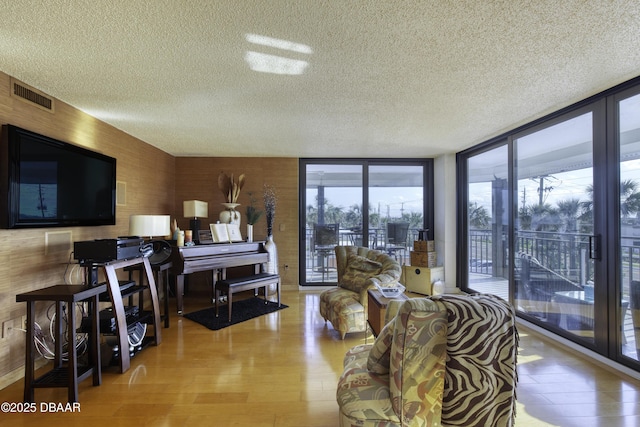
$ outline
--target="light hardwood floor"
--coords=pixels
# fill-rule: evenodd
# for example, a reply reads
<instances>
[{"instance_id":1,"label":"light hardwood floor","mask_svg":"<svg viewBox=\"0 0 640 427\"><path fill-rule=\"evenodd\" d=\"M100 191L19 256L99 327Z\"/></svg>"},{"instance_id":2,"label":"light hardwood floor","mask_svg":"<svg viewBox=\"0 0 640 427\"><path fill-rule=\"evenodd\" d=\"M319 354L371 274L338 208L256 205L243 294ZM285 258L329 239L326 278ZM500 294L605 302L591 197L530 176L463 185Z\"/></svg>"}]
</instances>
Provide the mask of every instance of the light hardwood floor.
<instances>
[{"instance_id":1,"label":"light hardwood floor","mask_svg":"<svg viewBox=\"0 0 640 427\"><path fill-rule=\"evenodd\" d=\"M92 388L90 379L80 384L80 412L70 413L0 414L0 424L15 426L58 425L77 426L338 426L335 388L342 366L343 355L350 347L365 342L364 334L348 334L344 341L319 315L317 291L286 291L282 300L289 308L215 332L207 329L187 319L172 315L170 329L163 329L163 341L160 346L147 348L132 359L131 369L123 374L105 369L101 386ZM640 426L640 385L637 381L616 375L580 358L520 327L519 378L516 426L612 426ZM36 402L66 402L66 389L36 389ZM18 402L22 400L23 386L21 380L0 391L0 402ZM185 310L189 312L208 305L208 296L195 293L185 299Z\"/></svg>"}]
</instances>

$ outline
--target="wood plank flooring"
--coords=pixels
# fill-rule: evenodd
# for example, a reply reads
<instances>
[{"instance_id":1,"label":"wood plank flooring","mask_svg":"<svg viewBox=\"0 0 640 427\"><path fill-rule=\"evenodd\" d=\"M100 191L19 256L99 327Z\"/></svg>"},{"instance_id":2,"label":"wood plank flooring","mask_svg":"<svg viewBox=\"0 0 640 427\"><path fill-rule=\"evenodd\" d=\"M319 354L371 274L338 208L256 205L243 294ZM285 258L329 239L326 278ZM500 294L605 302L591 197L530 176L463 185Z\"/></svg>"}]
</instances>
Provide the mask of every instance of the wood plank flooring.
<instances>
[{"instance_id":1,"label":"wood plank flooring","mask_svg":"<svg viewBox=\"0 0 640 427\"><path fill-rule=\"evenodd\" d=\"M29 414L0 414L2 425L21 426L61 425L70 426L278 426L338 426L335 392L344 353L351 347L373 339L362 334L348 334L344 341L319 315L317 291L284 291L282 300L289 308L218 331L211 331L187 319L172 315L170 329L163 329L163 341L160 346L147 348L133 358L131 369L122 375L111 369L103 371L103 385L93 388L89 379L80 384L80 413L49 413L41 411L40 402L66 402L66 389L36 389L35 394L39 411ZM516 426L640 426L640 385L637 381L619 376L600 368L521 328L520 332L519 379ZM19 381L0 391L0 402L21 402L24 384ZM209 305L207 295L194 293L185 299L185 310L189 312Z\"/></svg>"}]
</instances>

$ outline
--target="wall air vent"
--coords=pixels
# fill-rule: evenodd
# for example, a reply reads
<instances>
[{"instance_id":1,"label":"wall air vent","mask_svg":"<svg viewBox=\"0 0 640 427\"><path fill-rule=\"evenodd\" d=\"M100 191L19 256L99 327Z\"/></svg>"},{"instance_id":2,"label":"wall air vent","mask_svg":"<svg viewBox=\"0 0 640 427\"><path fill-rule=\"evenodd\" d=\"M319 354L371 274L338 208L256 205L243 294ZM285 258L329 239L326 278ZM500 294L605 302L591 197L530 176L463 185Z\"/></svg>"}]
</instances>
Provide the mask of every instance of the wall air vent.
<instances>
[{"instance_id":1,"label":"wall air vent","mask_svg":"<svg viewBox=\"0 0 640 427\"><path fill-rule=\"evenodd\" d=\"M11 83L11 88L10 92L11 96L21 100L39 108L48 111L52 113L55 112L55 104L53 99L42 92L23 83L15 79L11 78L10 85Z\"/></svg>"}]
</instances>

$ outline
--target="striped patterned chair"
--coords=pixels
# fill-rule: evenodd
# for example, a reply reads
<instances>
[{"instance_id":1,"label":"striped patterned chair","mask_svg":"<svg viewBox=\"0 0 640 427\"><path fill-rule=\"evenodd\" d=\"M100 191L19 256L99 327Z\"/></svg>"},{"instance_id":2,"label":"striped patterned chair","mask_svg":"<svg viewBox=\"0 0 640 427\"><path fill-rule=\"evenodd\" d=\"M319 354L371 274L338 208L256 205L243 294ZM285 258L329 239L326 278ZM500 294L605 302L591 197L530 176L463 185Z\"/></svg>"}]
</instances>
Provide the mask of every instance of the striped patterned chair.
<instances>
[{"instance_id":1,"label":"striped patterned chair","mask_svg":"<svg viewBox=\"0 0 640 427\"><path fill-rule=\"evenodd\" d=\"M513 426L515 409L517 334L513 309L507 302L493 295L475 294L471 295L447 295L410 299L400 305L397 315L385 326L373 344L356 346L347 352L344 362L344 370L339 380L337 392L341 426L373 426L377 427L400 426L462 426L466 427Z\"/></svg>"}]
</instances>

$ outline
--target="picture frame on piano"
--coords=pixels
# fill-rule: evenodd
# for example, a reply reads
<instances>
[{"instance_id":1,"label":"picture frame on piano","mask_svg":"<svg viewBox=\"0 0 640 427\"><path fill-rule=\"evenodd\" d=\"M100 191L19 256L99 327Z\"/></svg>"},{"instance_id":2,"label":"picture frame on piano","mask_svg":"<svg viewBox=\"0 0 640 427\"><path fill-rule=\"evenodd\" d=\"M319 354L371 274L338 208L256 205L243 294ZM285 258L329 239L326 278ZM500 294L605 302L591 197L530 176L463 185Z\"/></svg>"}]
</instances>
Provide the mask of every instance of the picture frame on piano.
<instances>
[{"instance_id":1,"label":"picture frame on piano","mask_svg":"<svg viewBox=\"0 0 640 427\"><path fill-rule=\"evenodd\" d=\"M214 243L211 230L198 230L198 238L199 244L212 244Z\"/></svg>"}]
</instances>

